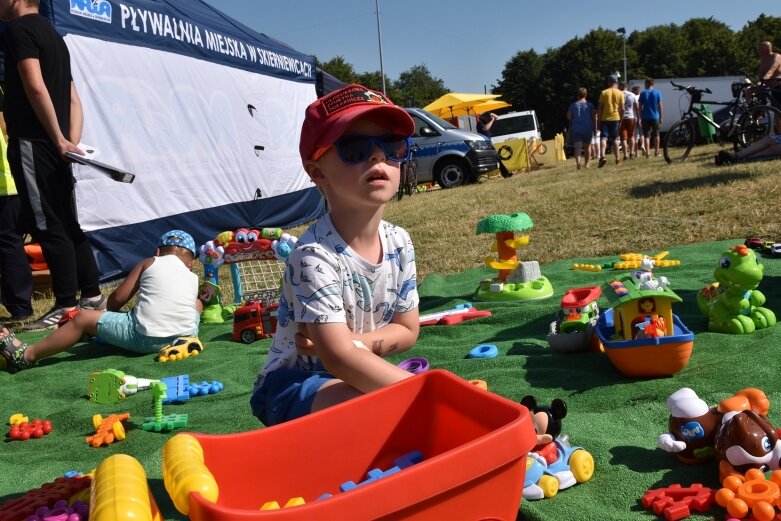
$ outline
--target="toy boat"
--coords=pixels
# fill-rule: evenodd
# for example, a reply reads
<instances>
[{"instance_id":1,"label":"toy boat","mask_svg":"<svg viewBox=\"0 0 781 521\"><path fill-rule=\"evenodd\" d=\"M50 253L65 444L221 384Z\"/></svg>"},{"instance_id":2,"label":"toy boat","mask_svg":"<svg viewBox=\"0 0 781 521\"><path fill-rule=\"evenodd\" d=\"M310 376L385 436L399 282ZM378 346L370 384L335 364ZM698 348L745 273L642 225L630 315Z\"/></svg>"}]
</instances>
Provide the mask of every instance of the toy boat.
<instances>
[{"instance_id":1,"label":"toy boat","mask_svg":"<svg viewBox=\"0 0 781 521\"><path fill-rule=\"evenodd\" d=\"M665 286L654 289L641 289L630 276L619 280L612 280L605 285L604 292L612 307L602 313L596 323L596 332L609 359L624 375L635 378L670 376L682 370L688 362L692 352L694 335L671 310L671 303L682 301L674 292Z\"/></svg>"},{"instance_id":2,"label":"toy boat","mask_svg":"<svg viewBox=\"0 0 781 521\"><path fill-rule=\"evenodd\" d=\"M589 351L592 347L599 351L598 341L594 342L594 327L600 312L596 300L601 294L601 289L597 286L584 287L569 289L561 299L561 307L557 314L556 320L551 323L547 339L550 346L556 353L568 353Z\"/></svg>"}]
</instances>

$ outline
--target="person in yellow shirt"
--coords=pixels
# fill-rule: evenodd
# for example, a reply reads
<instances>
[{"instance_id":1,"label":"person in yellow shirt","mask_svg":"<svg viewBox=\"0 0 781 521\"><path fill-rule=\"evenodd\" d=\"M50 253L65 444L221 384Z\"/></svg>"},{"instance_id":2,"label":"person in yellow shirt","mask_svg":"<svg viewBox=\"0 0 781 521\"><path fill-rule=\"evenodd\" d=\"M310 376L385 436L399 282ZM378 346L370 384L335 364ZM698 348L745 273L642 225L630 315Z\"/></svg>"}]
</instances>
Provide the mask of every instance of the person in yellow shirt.
<instances>
[{"instance_id":1,"label":"person in yellow shirt","mask_svg":"<svg viewBox=\"0 0 781 521\"><path fill-rule=\"evenodd\" d=\"M24 249L23 236L21 224L21 204L6 156L6 131L4 117L0 111L0 126L3 134L0 138L0 300L10 314L12 323L17 324L31 318L32 312L31 299L33 286L32 273Z\"/></svg>"},{"instance_id":2,"label":"person in yellow shirt","mask_svg":"<svg viewBox=\"0 0 781 521\"><path fill-rule=\"evenodd\" d=\"M616 74L609 76L608 83L608 88L602 91L600 95L597 111L601 137L600 144L600 156L598 167L601 168L607 163L605 157L608 138L611 141L616 165L620 165L619 152L619 129L623 113L624 101L624 94L617 88L618 78Z\"/></svg>"}]
</instances>

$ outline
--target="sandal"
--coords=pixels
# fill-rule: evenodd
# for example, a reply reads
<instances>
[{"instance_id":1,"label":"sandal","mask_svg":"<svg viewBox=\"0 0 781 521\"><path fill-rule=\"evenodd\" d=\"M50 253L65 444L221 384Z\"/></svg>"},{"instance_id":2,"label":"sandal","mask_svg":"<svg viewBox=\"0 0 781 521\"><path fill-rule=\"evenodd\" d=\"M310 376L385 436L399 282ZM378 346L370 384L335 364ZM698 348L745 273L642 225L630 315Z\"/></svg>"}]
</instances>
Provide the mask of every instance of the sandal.
<instances>
[{"instance_id":1,"label":"sandal","mask_svg":"<svg viewBox=\"0 0 781 521\"><path fill-rule=\"evenodd\" d=\"M15 334L7 328L8 334L0 339L0 355L5 362L6 370L12 374L24 369L27 369L33 366L35 362L29 362L24 359L24 353L28 345L22 341L17 347L13 343L16 338Z\"/></svg>"}]
</instances>

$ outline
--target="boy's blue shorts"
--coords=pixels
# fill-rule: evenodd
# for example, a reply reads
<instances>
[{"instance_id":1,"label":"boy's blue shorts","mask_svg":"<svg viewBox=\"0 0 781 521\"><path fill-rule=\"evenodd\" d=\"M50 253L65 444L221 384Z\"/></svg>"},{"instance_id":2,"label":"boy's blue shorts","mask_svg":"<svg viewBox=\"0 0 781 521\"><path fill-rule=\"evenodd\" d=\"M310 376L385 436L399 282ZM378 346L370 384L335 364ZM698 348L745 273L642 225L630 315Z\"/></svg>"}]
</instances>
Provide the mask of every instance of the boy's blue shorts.
<instances>
[{"instance_id":1,"label":"boy's blue shorts","mask_svg":"<svg viewBox=\"0 0 781 521\"><path fill-rule=\"evenodd\" d=\"M260 419L264 425L269 426L278 424L304 416L310 413L315 395L322 386L334 377L324 372L313 372L296 369L281 368L268 373L260 386L254 389L250 401L253 414Z\"/></svg>"},{"instance_id":2,"label":"boy's blue shorts","mask_svg":"<svg viewBox=\"0 0 781 521\"><path fill-rule=\"evenodd\" d=\"M97 325L98 337L106 343L137 353L156 353L163 347L170 345L173 341L181 336L190 336L188 335L178 335L170 337L150 337L137 332L135 317L133 313L105 311L98 320Z\"/></svg>"}]
</instances>

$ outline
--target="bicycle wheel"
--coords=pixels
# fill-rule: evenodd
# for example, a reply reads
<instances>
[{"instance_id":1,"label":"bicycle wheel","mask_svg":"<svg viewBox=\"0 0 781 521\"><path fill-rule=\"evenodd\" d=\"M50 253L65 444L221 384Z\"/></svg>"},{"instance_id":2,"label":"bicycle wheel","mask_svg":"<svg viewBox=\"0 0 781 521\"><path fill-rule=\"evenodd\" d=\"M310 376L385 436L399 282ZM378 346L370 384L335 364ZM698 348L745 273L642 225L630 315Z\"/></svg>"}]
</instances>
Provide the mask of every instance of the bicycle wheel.
<instances>
[{"instance_id":1,"label":"bicycle wheel","mask_svg":"<svg viewBox=\"0 0 781 521\"><path fill-rule=\"evenodd\" d=\"M768 105L761 105L752 107L742 114L738 120L734 146L735 152L750 145L765 136L771 133L781 119L781 112L777 109Z\"/></svg>"},{"instance_id":2,"label":"bicycle wheel","mask_svg":"<svg viewBox=\"0 0 781 521\"><path fill-rule=\"evenodd\" d=\"M694 144L695 138L694 128L690 119L684 119L675 123L668 131L665 136L663 146L664 159L669 163L678 162L682 162L686 160Z\"/></svg>"}]
</instances>

